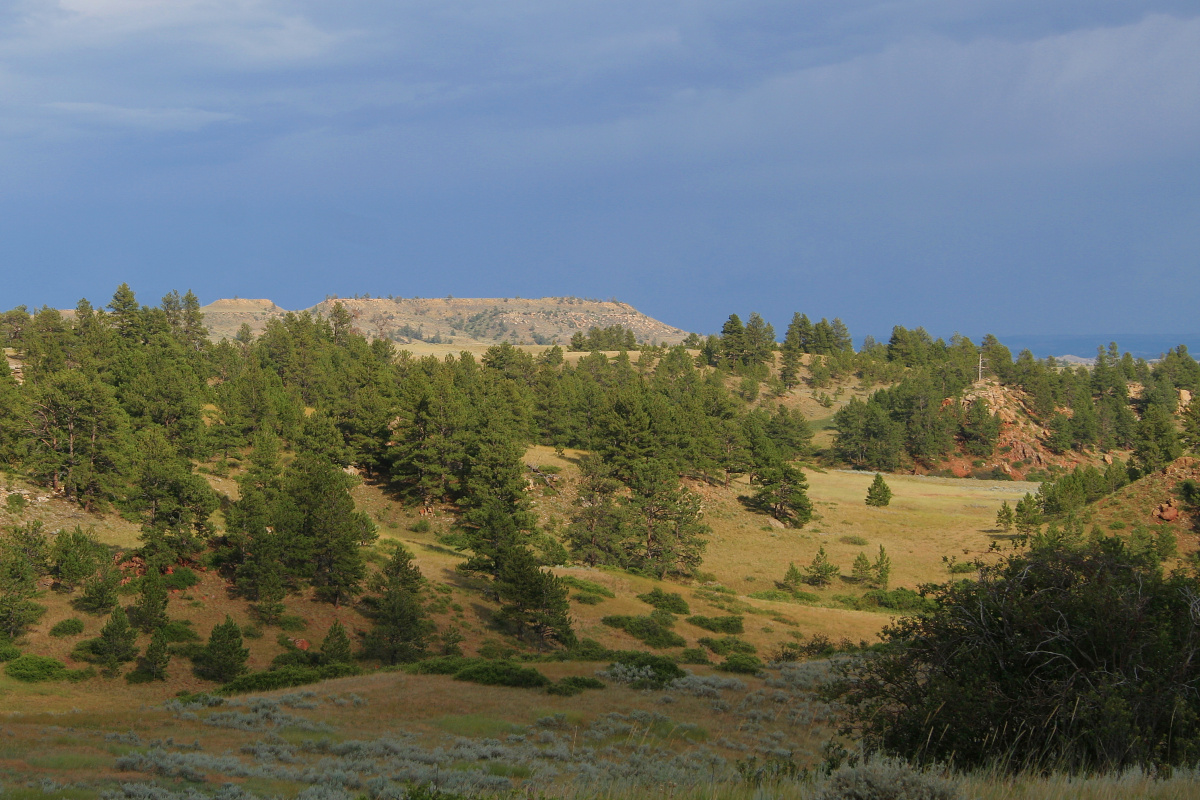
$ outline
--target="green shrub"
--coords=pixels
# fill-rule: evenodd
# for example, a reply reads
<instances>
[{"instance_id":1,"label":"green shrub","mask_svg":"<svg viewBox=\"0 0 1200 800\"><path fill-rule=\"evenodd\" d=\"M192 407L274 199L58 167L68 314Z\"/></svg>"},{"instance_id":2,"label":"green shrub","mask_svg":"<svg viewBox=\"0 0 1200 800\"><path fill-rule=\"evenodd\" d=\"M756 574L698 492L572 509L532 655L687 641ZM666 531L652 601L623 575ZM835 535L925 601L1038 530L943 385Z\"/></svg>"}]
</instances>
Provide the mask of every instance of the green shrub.
<instances>
[{"instance_id":1,"label":"green shrub","mask_svg":"<svg viewBox=\"0 0 1200 800\"><path fill-rule=\"evenodd\" d=\"M523 688L540 688L548 685L550 681L546 676L534 669L521 666L509 661L484 661L469 665L454 674L455 680L472 682L487 685L493 685Z\"/></svg>"},{"instance_id":2,"label":"green shrub","mask_svg":"<svg viewBox=\"0 0 1200 800\"><path fill-rule=\"evenodd\" d=\"M415 533L426 533L430 531L432 526L428 520L424 519L420 519L408 527L408 530Z\"/></svg>"},{"instance_id":3,"label":"green shrub","mask_svg":"<svg viewBox=\"0 0 1200 800\"><path fill-rule=\"evenodd\" d=\"M23 654L7 663L5 667L5 674L13 679L25 682L41 682L67 679L70 672L62 662L54 658L29 654Z\"/></svg>"},{"instance_id":4,"label":"green shrub","mask_svg":"<svg viewBox=\"0 0 1200 800\"><path fill-rule=\"evenodd\" d=\"M200 582L199 576L191 569L187 567L174 567L173 572L162 576L163 586L168 590L176 590L183 591L196 585Z\"/></svg>"},{"instance_id":5,"label":"green shrub","mask_svg":"<svg viewBox=\"0 0 1200 800\"><path fill-rule=\"evenodd\" d=\"M763 669L764 665L760 659L753 655L745 653L733 653L727 657L725 661L717 666L717 669L722 671L743 674L755 674Z\"/></svg>"},{"instance_id":6,"label":"green shrub","mask_svg":"<svg viewBox=\"0 0 1200 800\"><path fill-rule=\"evenodd\" d=\"M296 615L281 615L277 621L277 625L281 630L289 632L297 632L304 631L307 627L307 622L302 618Z\"/></svg>"},{"instance_id":7,"label":"green shrub","mask_svg":"<svg viewBox=\"0 0 1200 800\"><path fill-rule=\"evenodd\" d=\"M582 661L603 661L613 659L613 651L591 638L582 638L575 645L562 652L567 657L563 660Z\"/></svg>"},{"instance_id":8,"label":"green shrub","mask_svg":"<svg viewBox=\"0 0 1200 800\"><path fill-rule=\"evenodd\" d=\"M569 575L559 577L559 581L563 585L580 591L598 595L608 598L615 598L615 593L600 584L584 579Z\"/></svg>"},{"instance_id":9,"label":"green shrub","mask_svg":"<svg viewBox=\"0 0 1200 800\"><path fill-rule=\"evenodd\" d=\"M50 629L49 634L55 637L66 637L81 634L84 629L84 625L83 621L77 618L67 618L57 623Z\"/></svg>"},{"instance_id":10,"label":"green shrub","mask_svg":"<svg viewBox=\"0 0 1200 800\"><path fill-rule=\"evenodd\" d=\"M681 652L679 658L679 663L693 665L707 665L712 663L706 652L703 648L688 648Z\"/></svg>"},{"instance_id":11,"label":"green shrub","mask_svg":"<svg viewBox=\"0 0 1200 800\"><path fill-rule=\"evenodd\" d=\"M620 651L615 658L615 663L632 668L648 668L654 675L645 681L634 684L635 688L660 688L677 679L685 677L686 673L670 658L642 651Z\"/></svg>"},{"instance_id":12,"label":"green shrub","mask_svg":"<svg viewBox=\"0 0 1200 800\"><path fill-rule=\"evenodd\" d=\"M164 636L169 643L191 642L200 641L201 637L192 629L190 621L180 620L171 620L161 627Z\"/></svg>"},{"instance_id":13,"label":"green shrub","mask_svg":"<svg viewBox=\"0 0 1200 800\"><path fill-rule=\"evenodd\" d=\"M452 675L470 665L481 663L481 659L458 655L451 655L425 659L405 666L403 671L413 674Z\"/></svg>"},{"instance_id":14,"label":"green shrub","mask_svg":"<svg viewBox=\"0 0 1200 800\"><path fill-rule=\"evenodd\" d=\"M910 589L904 588L899 588L891 590L876 589L865 592L860 601L863 607L868 608L875 607L898 611L909 611L924 612L933 610L937 605L934 601Z\"/></svg>"},{"instance_id":15,"label":"green shrub","mask_svg":"<svg viewBox=\"0 0 1200 800\"><path fill-rule=\"evenodd\" d=\"M680 647L686 645L686 640L669 629L662 620L647 616L636 616L614 615L601 618L601 622L607 626L622 630L651 647L659 648Z\"/></svg>"},{"instance_id":16,"label":"green shrub","mask_svg":"<svg viewBox=\"0 0 1200 800\"><path fill-rule=\"evenodd\" d=\"M757 652L757 648L752 644L733 636L728 635L717 639L710 637L703 637L698 640L699 644L718 655L727 655L737 653L753 654Z\"/></svg>"},{"instance_id":17,"label":"green shrub","mask_svg":"<svg viewBox=\"0 0 1200 800\"><path fill-rule=\"evenodd\" d=\"M744 632L743 617L735 615L710 617L701 615L695 615L686 619L690 624L716 633L739 634Z\"/></svg>"},{"instance_id":18,"label":"green shrub","mask_svg":"<svg viewBox=\"0 0 1200 800\"><path fill-rule=\"evenodd\" d=\"M586 592L578 592L570 597L572 599L582 604L589 605L596 605L603 602L604 598L599 595Z\"/></svg>"},{"instance_id":19,"label":"green shrub","mask_svg":"<svg viewBox=\"0 0 1200 800\"><path fill-rule=\"evenodd\" d=\"M647 593L638 595L637 598L659 610L682 615L690 613L690 609L687 603L679 593L666 593L657 587Z\"/></svg>"},{"instance_id":20,"label":"green shrub","mask_svg":"<svg viewBox=\"0 0 1200 800\"><path fill-rule=\"evenodd\" d=\"M841 543L860 547L868 545L868 541L865 537L858 535L846 535L839 537L838 541Z\"/></svg>"},{"instance_id":21,"label":"green shrub","mask_svg":"<svg viewBox=\"0 0 1200 800\"><path fill-rule=\"evenodd\" d=\"M337 663L316 667L292 666L244 675L224 684L217 692L222 695L267 691L309 684L331 679L347 677L361 674L363 670L351 664Z\"/></svg>"},{"instance_id":22,"label":"green shrub","mask_svg":"<svg viewBox=\"0 0 1200 800\"><path fill-rule=\"evenodd\" d=\"M10 642L0 642L0 662L8 662L20 657L21 653L20 649Z\"/></svg>"},{"instance_id":23,"label":"green shrub","mask_svg":"<svg viewBox=\"0 0 1200 800\"><path fill-rule=\"evenodd\" d=\"M605 684L596 678L584 676L568 676L547 687L547 694L563 696L573 696L579 694L588 689L605 689Z\"/></svg>"}]
</instances>

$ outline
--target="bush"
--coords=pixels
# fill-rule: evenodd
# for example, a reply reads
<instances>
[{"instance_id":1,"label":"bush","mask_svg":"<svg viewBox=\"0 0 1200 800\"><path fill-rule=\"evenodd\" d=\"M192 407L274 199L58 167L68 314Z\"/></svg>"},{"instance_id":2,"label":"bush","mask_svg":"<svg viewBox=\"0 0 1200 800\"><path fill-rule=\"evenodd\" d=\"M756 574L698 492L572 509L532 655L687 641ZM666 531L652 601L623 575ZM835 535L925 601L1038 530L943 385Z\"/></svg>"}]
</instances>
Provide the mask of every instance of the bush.
<instances>
[{"instance_id":1,"label":"bush","mask_svg":"<svg viewBox=\"0 0 1200 800\"><path fill-rule=\"evenodd\" d=\"M684 615L690 613L690 609L687 603L679 593L666 593L657 587L647 593L638 595L637 598L659 610L674 614Z\"/></svg>"},{"instance_id":2,"label":"bush","mask_svg":"<svg viewBox=\"0 0 1200 800\"><path fill-rule=\"evenodd\" d=\"M734 615L712 617L697 615L688 618L687 621L691 624L716 633L739 634L744 632L743 617Z\"/></svg>"},{"instance_id":3,"label":"bush","mask_svg":"<svg viewBox=\"0 0 1200 800\"><path fill-rule=\"evenodd\" d=\"M880 759L853 766L844 766L831 774L828 780L816 795L815 800L955 800L962 796L955 785L939 777L915 770L902 761Z\"/></svg>"},{"instance_id":4,"label":"bush","mask_svg":"<svg viewBox=\"0 0 1200 800\"><path fill-rule=\"evenodd\" d=\"M225 684L217 690L217 694L226 695L267 691L309 684L331 679L347 677L361 674L362 670L354 665L338 663L317 667L298 667L294 666L243 675Z\"/></svg>"},{"instance_id":5,"label":"bush","mask_svg":"<svg viewBox=\"0 0 1200 800\"><path fill-rule=\"evenodd\" d=\"M176 590L183 591L198 584L200 580L198 575L191 569L187 567L174 567L173 572L162 577L164 587L168 590Z\"/></svg>"},{"instance_id":6,"label":"bush","mask_svg":"<svg viewBox=\"0 0 1200 800\"><path fill-rule=\"evenodd\" d=\"M686 640L672 631L659 619L652 617L614 615L601 618L601 622L608 626L622 630L651 647L659 648L680 647L686 645Z\"/></svg>"},{"instance_id":7,"label":"bush","mask_svg":"<svg viewBox=\"0 0 1200 800\"><path fill-rule=\"evenodd\" d=\"M83 621L77 618L67 618L57 623L50 629L49 634L55 637L66 637L81 634L84 629L84 625Z\"/></svg>"},{"instance_id":8,"label":"bush","mask_svg":"<svg viewBox=\"0 0 1200 800\"><path fill-rule=\"evenodd\" d=\"M0 662L9 662L21 656L21 650L10 642L0 642Z\"/></svg>"},{"instance_id":9,"label":"bush","mask_svg":"<svg viewBox=\"0 0 1200 800\"><path fill-rule=\"evenodd\" d=\"M752 654L757 652L757 647L734 636L728 635L717 639L710 637L703 637L698 640L699 644L718 655L728 655L732 653L743 653Z\"/></svg>"},{"instance_id":10,"label":"bush","mask_svg":"<svg viewBox=\"0 0 1200 800\"><path fill-rule=\"evenodd\" d=\"M603 602L604 598L600 595L584 592L577 592L570 598L582 604L589 605L596 605Z\"/></svg>"},{"instance_id":11,"label":"bush","mask_svg":"<svg viewBox=\"0 0 1200 800\"><path fill-rule=\"evenodd\" d=\"M619 653L610 668L617 665L633 669L644 670L648 675L634 687L636 688L660 688L677 679L685 677L686 673L670 658L640 651L625 651Z\"/></svg>"},{"instance_id":12,"label":"bush","mask_svg":"<svg viewBox=\"0 0 1200 800\"><path fill-rule=\"evenodd\" d=\"M762 670L764 666L763 662L755 656L745 653L733 653L727 657L725 661L717 666L717 669L722 671L741 674L755 674Z\"/></svg>"},{"instance_id":13,"label":"bush","mask_svg":"<svg viewBox=\"0 0 1200 800\"><path fill-rule=\"evenodd\" d=\"M548 685L550 681L546 676L534 669L521 666L510 661L482 661L465 667L454 674L455 680L472 682L487 685L493 685L523 688L540 688Z\"/></svg>"},{"instance_id":14,"label":"bush","mask_svg":"<svg viewBox=\"0 0 1200 800\"><path fill-rule=\"evenodd\" d=\"M584 592L597 595L608 598L615 598L615 593L606 587L594 582L573 576L560 576L559 580L562 585Z\"/></svg>"},{"instance_id":15,"label":"bush","mask_svg":"<svg viewBox=\"0 0 1200 800\"><path fill-rule=\"evenodd\" d=\"M408 527L408 530L415 533L426 533L430 531L432 526L428 520L424 519L420 519Z\"/></svg>"},{"instance_id":16,"label":"bush","mask_svg":"<svg viewBox=\"0 0 1200 800\"><path fill-rule=\"evenodd\" d=\"M679 658L679 663L691 665L708 665L712 663L706 652L703 648L688 648L681 652Z\"/></svg>"},{"instance_id":17,"label":"bush","mask_svg":"<svg viewBox=\"0 0 1200 800\"><path fill-rule=\"evenodd\" d=\"M845 675L830 688L847 708L866 748L925 762L953 760L962 769L989 766L1007 770L1053 768L1114 771L1137 765L1193 765L1200 754L1200 699L1193 689L1200 680L1200 639L1195 634L1193 598L1200 595L1200 579L1179 571L1165 576L1155 554L1133 555L1119 538L1097 537L1087 540L1061 533L1035 537L1030 549L981 568L978 580L951 582L931 590L936 604L924 615L902 617L883 631L884 646L849 663Z\"/></svg>"},{"instance_id":18,"label":"bush","mask_svg":"<svg viewBox=\"0 0 1200 800\"><path fill-rule=\"evenodd\" d=\"M558 682L547 687L547 693L552 695L567 696L573 696L579 694L588 689L604 689L606 684L595 678L583 676L567 676Z\"/></svg>"},{"instance_id":19,"label":"bush","mask_svg":"<svg viewBox=\"0 0 1200 800\"><path fill-rule=\"evenodd\" d=\"M565 660L580 661L603 661L613 659L613 651L593 639L583 638L564 652Z\"/></svg>"},{"instance_id":20,"label":"bush","mask_svg":"<svg viewBox=\"0 0 1200 800\"><path fill-rule=\"evenodd\" d=\"M773 589L761 590L747 595L753 599L759 599L777 602L786 602L815 603L820 599L818 595L808 592L797 590Z\"/></svg>"},{"instance_id":21,"label":"bush","mask_svg":"<svg viewBox=\"0 0 1200 800\"><path fill-rule=\"evenodd\" d=\"M62 662L54 658L29 654L23 654L7 663L4 671L7 676L23 682L40 682L67 679L70 672Z\"/></svg>"},{"instance_id":22,"label":"bush","mask_svg":"<svg viewBox=\"0 0 1200 800\"><path fill-rule=\"evenodd\" d=\"M477 663L481 663L481 659L473 658L460 655L456 656L444 656L426 659L405 666L404 671L411 674L453 675L466 667Z\"/></svg>"}]
</instances>

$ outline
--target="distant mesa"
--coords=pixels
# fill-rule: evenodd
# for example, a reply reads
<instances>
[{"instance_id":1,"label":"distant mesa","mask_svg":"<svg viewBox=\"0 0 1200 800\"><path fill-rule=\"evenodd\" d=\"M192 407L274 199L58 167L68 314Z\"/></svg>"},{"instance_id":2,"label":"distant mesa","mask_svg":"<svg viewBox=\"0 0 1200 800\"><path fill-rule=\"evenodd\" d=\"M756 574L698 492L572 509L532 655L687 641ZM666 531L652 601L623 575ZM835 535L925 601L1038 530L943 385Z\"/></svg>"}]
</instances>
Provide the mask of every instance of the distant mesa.
<instances>
[{"instance_id":1,"label":"distant mesa","mask_svg":"<svg viewBox=\"0 0 1200 800\"><path fill-rule=\"evenodd\" d=\"M326 318L338 302L350 313L353 329L369 338L385 338L401 343L422 342L463 346L475 343L492 344L504 341L519 344L566 346L574 333L618 325L633 331L638 343L678 344L688 336L687 332L653 319L625 303L569 297L525 298L328 298L305 311ZM290 313L268 299L220 299L201 308L212 339L233 338L244 323L256 335L262 332L270 320Z\"/></svg>"}]
</instances>

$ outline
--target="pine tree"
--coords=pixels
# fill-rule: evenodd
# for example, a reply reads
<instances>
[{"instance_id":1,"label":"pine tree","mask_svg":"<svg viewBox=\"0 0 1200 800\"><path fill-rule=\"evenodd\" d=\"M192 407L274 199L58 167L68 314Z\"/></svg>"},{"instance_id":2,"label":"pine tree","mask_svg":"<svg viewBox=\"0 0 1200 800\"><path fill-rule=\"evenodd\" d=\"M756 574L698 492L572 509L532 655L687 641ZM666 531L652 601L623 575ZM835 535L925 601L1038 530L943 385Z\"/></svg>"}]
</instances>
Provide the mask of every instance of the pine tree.
<instances>
[{"instance_id":1,"label":"pine tree","mask_svg":"<svg viewBox=\"0 0 1200 800\"><path fill-rule=\"evenodd\" d=\"M830 584L840 571L838 567L830 562L822 544L812 562L806 569L805 582L818 587L824 587Z\"/></svg>"},{"instance_id":2,"label":"pine tree","mask_svg":"<svg viewBox=\"0 0 1200 800\"><path fill-rule=\"evenodd\" d=\"M434 629L421 602L420 590L423 583L423 578L410 553L399 546L381 572L372 577L371 586L376 595L364 599L365 614L374 623L363 639L363 656L380 660L387 664L406 663L423 657L427 650L429 638Z\"/></svg>"},{"instance_id":3,"label":"pine tree","mask_svg":"<svg viewBox=\"0 0 1200 800\"><path fill-rule=\"evenodd\" d=\"M72 604L80 610L94 614L102 614L110 610L116 605L118 598L118 588L121 578L119 571L106 561L103 561L96 573L84 581L81 594Z\"/></svg>"},{"instance_id":4,"label":"pine tree","mask_svg":"<svg viewBox=\"0 0 1200 800\"><path fill-rule=\"evenodd\" d=\"M135 616L137 627L144 632L150 632L157 629L166 624L168 620L166 611L168 600L168 595L161 575L156 567L149 566L140 583L139 601L136 607Z\"/></svg>"},{"instance_id":5,"label":"pine tree","mask_svg":"<svg viewBox=\"0 0 1200 800\"><path fill-rule=\"evenodd\" d=\"M860 551L852 565L852 576L855 581L861 584L868 584L873 582L874 574L870 560L864 553Z\"/></svg>"},{"instance_id":6,"label":"pine tree","mask_svg":"<svg viewBox=\"0 0 1200 800\"><path fill-rule=\"evenodd\" d=\"M803 575L793 562L789 562L789 566L784 576L783 581L785 585L794 589L798 587L803 580Z\"/></svg>"},{"instance_id":7,"label":"pine tree","mask_svg":"<svg viewBox=\"0 0 1200 800\"><path fill-rule=\"evenodd\" d=\"M801 470L786 463L780 463L774 466L762 469L756 479L760 486L752 501L756 505L766 510L771 516L792 527L801 528L811 519L813 510L812 504L806 493L807 483Z\"/></svg>"},{"instance_id":8,"label":"pine tree","mask_svg":"<svg viewBox=\"0 0 1200 800\"><path fill-rule=\"evenodd\" d=\"M1036 532L1042 523L1043 519L1042 513L1035 498L1031 494L1027 493L1017 504L1014 515L1015 527L1020 534L1029 535Z\"/></svg>"},{"instance_id":9,"label":"pine tree","mask_svg":"<svg viewBox=\"0 0 1200 800\"><path fill-rule=\"evenodd\" d=\"M882 474L876 473L875 477L870 487L866 496L865 503L870 506L877 507L886 507L890 502L892 496L892 492L884 480Z\"/></svg>"},{"instance_id":10,"label":"pine tree","mask_svg":"<svg viewBox=\"0 0 1200 800\"><path fill-rule=\"evenodd\" d=\"M522 546L508 551L502 560L495 582L496 591L503 604L497 615L497 622L513 626L517 636L533 639L538 646L552 641L567 646L576 643L569 615L568 590L557 576L542 570L531 553Z\"/></svg>"},{"instance_id":11,"label":"pine tree","mask_svg":"<svg viewBox=\"0 0 1200 800\"><path fill-rule=\"evenodd\" d=\"M104 553L104 548L96 539L92 531L85 532L79 525L71 530L61 530L55 535L50 554L51 570L60 588L72 592L78 584L96 572Z\"/></svg>"},{"instance_id":12,"label":"pine tree","mask_svg":"<svg viewBox=\"0 0 1200 800\"><path fill-rule=\"evenodd\" d=\"M104 666L107 673L115 674L120 664L134 660L137 656L136 642L137 632L130 624L125 610L119 607L113 609L109 619L101 630L98 638L91 642L91 654Z\"/></svg>"},{"instance_id":13,"label":"pine tree","mask_svg":"<svg viewBox=\"0 0 1200 800\"><path fill-rule=\"evenodd\" d=\"M872 567L874 575L874 583L877 588L885 590L889 587L891 561L882 544L879 546L879 553Z\"/></svg>"},{"instance_id":14,"label":"pine tree","mask_svg":"<svg viewBox=\"0 0 1200 800\"><path fill-rule=\"evenodd\" d=\"M326 664L347 664L353 661L351 641L344 627L340 622L335 620L330 627L320 646L320 657L322 662Z\"/></svg>"},{"instance_id":15,"label":"pine tree","mask_svg":"<svg viewBox=\"0 0 1200 800\"><path fill-rule=\"evenodd\" d=\"M163 628L159 628L154 631L143 660L139 666L140 670L155 680L167 680L167 669L171 656L166 635Z\"/></svg>"},{"instance_id":16,"label":"pine tree","mask_svg":"<svg viewBox=\"0 0 1200 800\"><path fill-rule=\"evenodd\" d=\"M1004 500L997 514L996 523L997 528L1007 533L1012 529L1015 522L1015 515L1011 506Z\"/></svg>"},{"instance_id":17,"label":"pine tree","mask_svg":"<svg viewBox=\"0 0 1200 800\"><path fill-rule=\"evenodd\" d=\"M208 642L203 650L194 660L193 670L198 677L221 683L229 682L247 671L246 663L250 652L243 646L242 635L236 622L228 614L226 620L213 628Z\"/></svg>"}]
</instances>

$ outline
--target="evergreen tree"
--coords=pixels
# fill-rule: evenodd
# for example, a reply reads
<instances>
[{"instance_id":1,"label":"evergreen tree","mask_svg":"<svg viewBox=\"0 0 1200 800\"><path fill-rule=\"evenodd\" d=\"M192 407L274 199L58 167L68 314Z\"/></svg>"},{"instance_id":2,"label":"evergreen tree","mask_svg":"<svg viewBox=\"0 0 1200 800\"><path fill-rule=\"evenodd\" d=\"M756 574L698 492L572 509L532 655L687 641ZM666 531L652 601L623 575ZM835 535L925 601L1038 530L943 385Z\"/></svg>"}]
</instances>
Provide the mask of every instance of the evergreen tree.
<instances>
[{"instance_id":1,"label":"evergreen tree","mask_svg":"<svg viewBox=\"0 0 1200 800\"><path fill-rule=\"evenodd\" d=\"M865 501L868 506L879 507L886 507L890 502L892 496L892 492L884 480L882 474L876 473L875 477L868 490Z\"/></svg>"},{"instance_id":2,"label":"evergreen tree","mask_svg":"<svg viewBox=\"0 0 1200 800\"><path fill-rule=\"evenodd\" d=\"M322 663L329 664L350 664L353 660L351 642L345 628L340 622L335 620L330 627L320 646L320 658Z\"/></svg>"},{"instance_id":3,"label":"evergreen tree","mask_svg":"<svg viewBox=\"0 0 1200 800\"><path fill-rule=\"evenodd\" d=\"M236 622L228 614L224 622L213 627L207 644L194 660L194 672L200 678L221 683L227 683L247 671L246 663L250 652L244 647L241 632Z\"/></svg>"},{"instance_id":4,"label":"evergreen tree","mask_svg":"<svg viewBox=\"0 0 1200 800\"><path fill-rule=\"evenodd\" d=\"M867 584L872 583L875 575L870 559L865 554L865 552L860 552L856 557L852 567L852 576L855 581L861 584Z\"/></svg>"},{"instance_id":5,"label":"evergreen tree","mask_svg":"<svg viewBox=\"0 0 1200 800\"><path fill-rule=\"evenodd\" d=\"M521 546L506 552L495 580L495 589L503 604L497 615L497 622L513 627L517 636L533 639L539 646L552 641L569 647L576 642L571 626L567 588L556 576L541 569L530 552Z\"/></svg>"},{"instance_id":6,"label":"evergreen tree","mask_svg":"<svg viewBox=\"0 0 1200 800\"><path fill-rule=\"evenodd\" d=\"M874 574L874 583L877 588L884 590L888 589L890 578L891 560L881 543L877 557L872 567L872 571Z\"/></svg>"},{"instance_id":7,"label":"evergreen tree","mask_svg":"<svg viewBox=\"0 0 1200 800\"><path fill-rule=\"evenodd\" d=\"M794 563L789 562L789 566L783 578L783 583L787 586L793 589L797 588L803 580L803 575L800 570L796 567Z\"/></svg>"},{"instance_id":8,"label":"evergreen tree","mask_svg":"<svg viewBox=\"0 0 1200 800\"><path fill-rule=\"evenodd\" d=\"M97 572L84 581L80 596L71 603L78 609L93 614L106 613L116 605L118 598L118 589L121 578L120 572L106 561L102 561Z\"/></svg>"},{"instance_id":9,"label":"evergreen tree","mask_svg":"<svg viewBox=\"0 0 1200 800\"><path fill-rule=\"evenodd\" d=\"M986 400L978 397L969 407L960 430L964 448L968 454L984 457L990 456L995 448L1000 433L1000 419L998 414L992 414Z\"/></svg>"},{"instance_id":10,"label":"evergreen tree","mask_svg":"<svg viewBox=\"0 0 1200 800\"><path fill-rule=\"evenodd\" d=\"M1042 523L1042 512L1033 496L1028 493L1016 505L1014 516L1016 530L1023 535L1029 535L1036 532Z\"/></svg>"},{"instance_id":11,"label":"evergreen tree","mask_svg":"<svg viewBox=\"0 0 1200 800\"><path fill-rule=\"evenodd\" d=\"M90 530L86 532L79 526L71 530L60 530L55 536L50 550L51 572L60 588L69 592L74 590L78 584L96 572L104 556L105 548L96 540L94 532Z\"/></svg>"},{"instance_id":12,"label":"evergreen tree","mask_svg":"<svg viewBox=\"0 0 1200 800\"><path fill-rule=\"evenodd\" d=\"M363 656L378 659L387 664L404 663L417 660L425 655L433 627L421 602L420 592L423 581L419 568L413 563L411 553L399 546L385 567L371 579L372 590L377 594L364 599L365 613L372 622L372 627L365 635L363 641Z\"/></svg>"},{"instance_id":13,"label":"evergreen tree","mask_svg":"<svg viewBox=\"0 0 1200 800\"><path fill-rule=\"evenodd\" d=\"M723 326L720 338L720 359L722 364L731 370L742 363L746 353L745 330L742 322L736 313L731 315Z\"/></svg>"},{"instance_id":14,"label":"evergreen tree","mask_svg":"<svg viewBox=\"0 0 1200 800\"><path fill-rule=\"evenodd\" d=\"M839 568L830 562L823 546L821 546L810 565L805 571L805 581L813 586L822 587L828 586L839 573Z\"/></svg>"},{"instance_id":15,"label":"evergreen tree","mask_svg":"<svg viewBox=\"0 0 1200 800\"><path fill-rule=\"evenodd\" d=\"M1136 428L1133 462L1143 476L1161 469L1181 455L1182 450L1172 416L1162 405L1150 404Z\"/></svg>"},{"instance_id":16,"label":"evergreen tree","mask_svg":"<svg viewBox=\"0 0 1200 800\"><path fill-rule=\"evenodd\" d=\"M156 566L148 566L147 570L140 583L140 593L134 616L138 627L145 632L150 632L163 626L168 620L166 609L168 601L168 595L161 575Z\"/></svg>"},{"instance_id":17,"label":"evergreen tree","mask_svg":"<svg viewBox=\"0 0 1200 800\"><path fill-rule=\"evenodd\" d=\"M136 644L137 630L130 625L125 609L116 606L111 613L109 619L102 628L97 639L91 640L89 650L94 659L104 665L106 673L115 674L120 664L132 661L138 656Z\"/></svg>"},{"instance_id":18,"label":"evergreen tree","mask_svg":"<svg viewBox=\"0 0 1200 800\"><path fill-rule=\"evenodd\" d=\"M153 632L151 640L147 647L145 655L139 666L140 671L148 675L155 680L167 680L167 669L171 656L165 630L157 627Z\"/></svg>"},{"instance_id":19,"label":"evergreen tree","mask_svg":"<svg viewBox=\"0 0 1200 800\"><path fill-rule=\"evenodd\" d=\"M1004 500L996 518L996 526L1005 533L1009 532L1013 527L1015 523L1015 515L1011 506Z\"/></svg>"},{"instance_id":20,"label":"evergreen tree","mask_svg":"<svg viewBox=\"0 0 1200 800\"><path fill-rule=\"evenodd\" d=\"M766 510L771 516L792 527L801 528L812 518L813 506L806 493L808 487L802 471L785 462L778 465L761 470L757 480L759 487L752 501L757 506Z\"/></svg>"}]
</instances>

